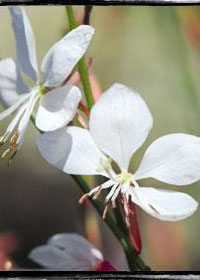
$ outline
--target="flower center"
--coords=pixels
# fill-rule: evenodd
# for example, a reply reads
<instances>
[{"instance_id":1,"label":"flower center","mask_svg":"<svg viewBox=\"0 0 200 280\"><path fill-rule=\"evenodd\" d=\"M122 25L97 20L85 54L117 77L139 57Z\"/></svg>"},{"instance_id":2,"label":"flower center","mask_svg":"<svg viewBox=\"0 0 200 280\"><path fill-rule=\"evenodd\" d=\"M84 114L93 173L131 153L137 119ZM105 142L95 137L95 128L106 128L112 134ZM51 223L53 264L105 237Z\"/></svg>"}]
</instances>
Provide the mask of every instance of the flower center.
<instances>
[{"instance_id":1,"label":"flower center","mask_svg":"<svg viewBox=\"0 0 200 280\"><path fill-rule=\"evenodd\" d=\"M34 86L32 90L34 91L40 96L44 95L47 91L47 90L44 86L38 85L40 86Z\"/></svg>"},{"instance_id":2,"label":"flower center","mask_svg":"<svg viewBox=\"0 0 200 280\"><path fill-rule=\"evenodd\" d=\"M123 171L119 174L115 176L117 177L115 178L117 182L119 182L121 184L126 184L131 182L132 178L132 174L127 172L128 171Z\"/></svg>"}]
</instances>

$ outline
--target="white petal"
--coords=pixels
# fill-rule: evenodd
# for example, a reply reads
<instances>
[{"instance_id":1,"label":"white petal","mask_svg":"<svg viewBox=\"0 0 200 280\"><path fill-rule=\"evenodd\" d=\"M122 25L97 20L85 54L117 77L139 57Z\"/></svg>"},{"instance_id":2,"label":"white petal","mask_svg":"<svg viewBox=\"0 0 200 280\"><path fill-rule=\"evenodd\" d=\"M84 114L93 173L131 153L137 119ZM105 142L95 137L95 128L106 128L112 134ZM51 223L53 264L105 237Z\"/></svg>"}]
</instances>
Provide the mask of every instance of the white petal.
<instances>
[{"instance_id":1,"label":"white petal","mask_svg":"<svg viewBox=\"0 0 200 280\"><path fill-rule=\"evenodd\" d=\"M57 269L61 268L65 265L66 261L66 256L65 252L59 249L54 246L49 245L45 245L43 246L39 246L33 249L29 255L29 258L38 264L44 267L49 268L53 268Z\"/></svg>"},{"instance_id":2,"label":"white petal","mask_svg":"<svg viewBox=\"0 0 200 280\"><path fill-rule=\"evenodd\" d=\"M101 172L97 171L101 160L105 158L94 142L88 130L76 127L70 127L64 128L51 132L47 132L37 138L37 144L40 151L42 155L49 163L58 168L69 174L80 174L91 175L100 174L106 176L105 172Z\"/></svg>"},{"instance_id":3,"label":"white petal","mask_svg":"<svg viewBox=\"0 0 200 280\"><path fill-rule=\"evenodd\" d=\"M67 34L67 35L55 44L48 52L43 59L41 67L41 71L44 75L45 79L45 86L50 87L56 87L61 85L71 72L77 63L79 61L86 51L92 37L94 30L91 26L87 25L81 25Z\"/></svg>"},{"instance_id":4,"label":"white petal","mask_svg":"<svg viewBox=\"0 0 200 280\"><path fill-rule=\"evenodd\" d=\"M200 138L192 135L186 134L176 133L178 134L170 134L159 138L151 144L145 153L139 168L134 175L135 180L145 178L152 177L169 184L181 185L185 185L193 183L200 179Z\"/></svg>"},{"instance_id":5,"label":"white petal","mask_svg":"<svg viewBox=\"0 0 200 280\"><path fill-rule=\"evenodd\" d=\"M42 99L41 103L38 109L36 117L36 125L40 130L45 131L52 131L61 128L65 126L72 120L76 113L77 107L81 98L81 93L78 87L68 85L52 90L45 95Z\"/></svg>"},{"instance_id":6,"label":"white petal","mask_svg":"<svg viewBox=\"0 0 200 280\"><path fill-rule=\"evenodd\" d=\"M38 68L36 56L35 42L34 35L32 28L26 13L23 7L19 6L14 6L16 7L9 7L10 12L12 20L12 23L16 41L17 55L17 59L20 65L21 70L29 76L35 81L37 81L38 77Z\"/></svg>"},{"instance_id":7,"label":"white petal","mask_svg":"<svg viewBox=\"0 0 200 280\"><path fill-rule=\"evenodd\" d=\"M62 128L60 129L52 132L48 132L38 136L36 140L37 145L41 154L47 162L60 169L63 170L69 153L70 153L71 145L71 140L70 136L66 133L66 128Z\"/></svg>"},{"instance_id":8,"label":"white petal","mask_svg":"<svg viewBox=\"0 0 200 280\"><path fill-rule=\"evenodd\" d=\"M92 136L99 147L107 154L116 161L121 169L127 170L130 161L133 154L144 142L152 126L152 118L148 108L145 103L139 95L131 89L121 84L115 84L98 99L91 112L90 122L89 124Z\"/></svg>"},{"instance_id":9,"label":"white petal","mask_svg":"<svg viewBox=\"0 0 200 280\"><path fill-rule=\"evenodd\" d=\"M22 78L21 77L20 72L14 60L10 58L8 58L0 60L0 100L4 107L9 107L15 103L19 97L19 95L25 93L29 91L28 87L22 82Z\"/></svg>"},{"instance_id":10,"label":"white petal","mask_svg":"<svg viewBox=\"0 0 200 280\"><path fill-rule=\"evenodd\" d=\"M65 249L65 252L69 255L73 256L76 260L84 261L86 260L92 264L96 262L98 260L103 260L103 257L100 251L98 250L89 242L83 237L77 234L61 233L63 234L57 234L53 236L53 237L49 239L48 244L49 244Z\"/></svg>"},{"instance_id":11,"label":"white petal","mask_svg":"<svg viewBox=\"0 0 200 280\"><path fill-rule=\"evenodd\" d=\"M67 271L72 270L92 270L96 264L103 259L101 252L95 248L92 244L78 234L68 234L62 233L64 234L58 234L54 236L48 241L48 245L36 247L29 256L32 260L47 268L67 270Z\"/></svg>"},{"instance_id":12,"label":"white petal","mask_svg":"<svg viewBox=\"0 0 200 280\"><path fill-rule=\"evenodd\" d=\"M198 204L192 197L186 194L180 192L176 192L165 190L157 190L153 188L146 188L140 187L139 189L133 188L129 192L132 198L133 202L140 206L143 210L152 216L161 220L171 221L175 221L184 219L192 215L196 211Z\"/></svg>"}]
</instances>

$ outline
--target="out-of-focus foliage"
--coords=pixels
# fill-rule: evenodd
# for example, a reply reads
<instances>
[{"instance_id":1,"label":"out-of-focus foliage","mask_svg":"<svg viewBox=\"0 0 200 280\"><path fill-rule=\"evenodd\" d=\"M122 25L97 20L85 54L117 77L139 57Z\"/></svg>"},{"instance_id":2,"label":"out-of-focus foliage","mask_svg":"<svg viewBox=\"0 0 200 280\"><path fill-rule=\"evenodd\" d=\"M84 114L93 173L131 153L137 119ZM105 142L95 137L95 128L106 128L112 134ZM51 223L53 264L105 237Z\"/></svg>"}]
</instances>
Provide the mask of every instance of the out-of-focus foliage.
<instances>
[{"instance_id":1,"label":"out-of-focus foliage","mask_svg":"<svg viewBox=\"0 0 200 280\"><path fill-rule=\"evenodd\" d=\"M113 82L121 82L138 91L148 104L154 118L154 126L145 144L137 153L132 162L132 172L136 169L145 147L158 137L165 134L177 132L185 132L199 136L200 128L200 7L149 7L125 6L123 7L95 7L92 12L91 23L95 27L96 32L89 51L94 60L93 70L97 77L103 90L109 87ZM84 213L83 208L78 205L78 198L81 194L69 176L63 174L47 164L38 153L33 139L37 133L30 124L29 132L26 136L25 145L8 170L5 161L1 160L0 165L1 172L0 207L0 231L9 230L17 234L21 239L21 248L15 254L16 260L22 265L30 264L26 259L26 255L31 248L43 243L50 236L58 232L77 232L82 234L87 233L100 248L107 259L118 269L125 269L122 253L112 235L102 222L97 227L91 206L85 223L83 219ZM200 232L200 209L193 216L185 221L174 223L167 223L155 220L146 215L141 213L140 219L144 250L142 254L145 260L156 270L199 270L200 247L197 242ZM26 7L34 29L37 42L38 54L40 59L54 42L64 34L67 29L67 22L64 7L39 7ZM15 56L14 40L7 8L1 6L0 13L1 24L0 57ZM200 182L191 186L185 187L184 191L192 195L200 203ZM147 179L143 185L148 186L161 186L169 189L173 187ZM82 7L76 7L77 20L81 20ZM97 233L99 227L102 233L102 239ZM0 128L3 132L4 123ZM172 188L178 190L180 187Z\"/></svg>"}]
</instances>

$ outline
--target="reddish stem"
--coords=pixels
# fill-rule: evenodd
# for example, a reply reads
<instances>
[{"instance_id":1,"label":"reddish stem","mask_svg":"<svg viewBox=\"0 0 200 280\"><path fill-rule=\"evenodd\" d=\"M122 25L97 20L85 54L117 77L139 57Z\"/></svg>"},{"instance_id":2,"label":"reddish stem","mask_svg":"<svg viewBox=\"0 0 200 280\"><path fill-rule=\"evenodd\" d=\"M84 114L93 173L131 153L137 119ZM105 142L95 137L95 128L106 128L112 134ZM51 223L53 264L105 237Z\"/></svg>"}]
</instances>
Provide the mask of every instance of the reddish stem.
<instances>
[{"instance_id":1,"label":"reddish stem","mask_svg":"<svg viewBox=\"0 0 200 280\"><path fill-rule=\"evenodd\" d=\"M134 247L137 252L140 253L142 248L142 244L140 230L138 221L137 217L136 208L135 204L131 201L129 201L129 220L130 226L128 228L130 241Z\"/></svg>"},{"instance_id":2,"label":"reddish stem","mask_svg":"<svg viewBox=\"0 0 200 280\"><path fill-rule=\"evenodd\" d=\"M87 108L83 103L84 102L80 102L78 107L79 107L80 110L84 112L86 116L89 116L89 110Z\"/></svg>"}]
</instances>

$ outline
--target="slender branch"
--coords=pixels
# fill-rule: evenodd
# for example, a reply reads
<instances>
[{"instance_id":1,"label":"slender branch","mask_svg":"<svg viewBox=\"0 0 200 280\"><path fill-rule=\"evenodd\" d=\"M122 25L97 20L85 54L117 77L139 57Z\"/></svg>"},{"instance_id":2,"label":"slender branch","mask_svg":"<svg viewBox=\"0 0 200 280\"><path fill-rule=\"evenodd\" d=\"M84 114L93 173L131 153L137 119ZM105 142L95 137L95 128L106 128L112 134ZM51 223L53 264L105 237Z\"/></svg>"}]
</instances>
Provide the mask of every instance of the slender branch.
<instances>
[{"instance_id":1,"label":"slender branch","mask_svg":"<svg viewBox=\"0 0 200 280\"><path fill-rule=\"evenodd\" d=\"M89 79L87 67L85 57L84 55L79 62L78 65L84 91L88 108L90 111L94 103L94 102L91 88ZM72 6L66 6L66 11L68 16L69 24L69 29L72 30L75 28L76 28L76 24ZM89 19L88 20L89 22Z\"/></svg>"},{"instance_id":2,"label":"slender branch","mask_svg":"<svg viewBox=\"0 0 200 280\"><path fill-rule=\"evenodd\" d=\"M66 10L68 17L69 25L69 29L71 30L75 28L76 28L76 23L74 15L72 6L66 6Z\"/></svg>"},{"instance_id":3,"label":"slender branch","mask_svg":"<svg viewBox=\"0 0 200 280\"><path fill-rule=\"evenodd\" d=\"M90 23L90 16L93 6L89 5L86 5L85 7L85 11L83 20L83 24L89 25Z\"/></svg>"},{"instance_id":4,"label":"slender branch","mask_svg":"<svg viewBox=\"0 0 200 280\"><path fill-rule=\"evenodd\" d=\"M124 233L125 234L127 235L128 233L126 225L122 216L120 206L118 201L116 199L116 207L112 210L114 210L114 214L116 221L118 225Z\"/></svg>"}]
</instances>

